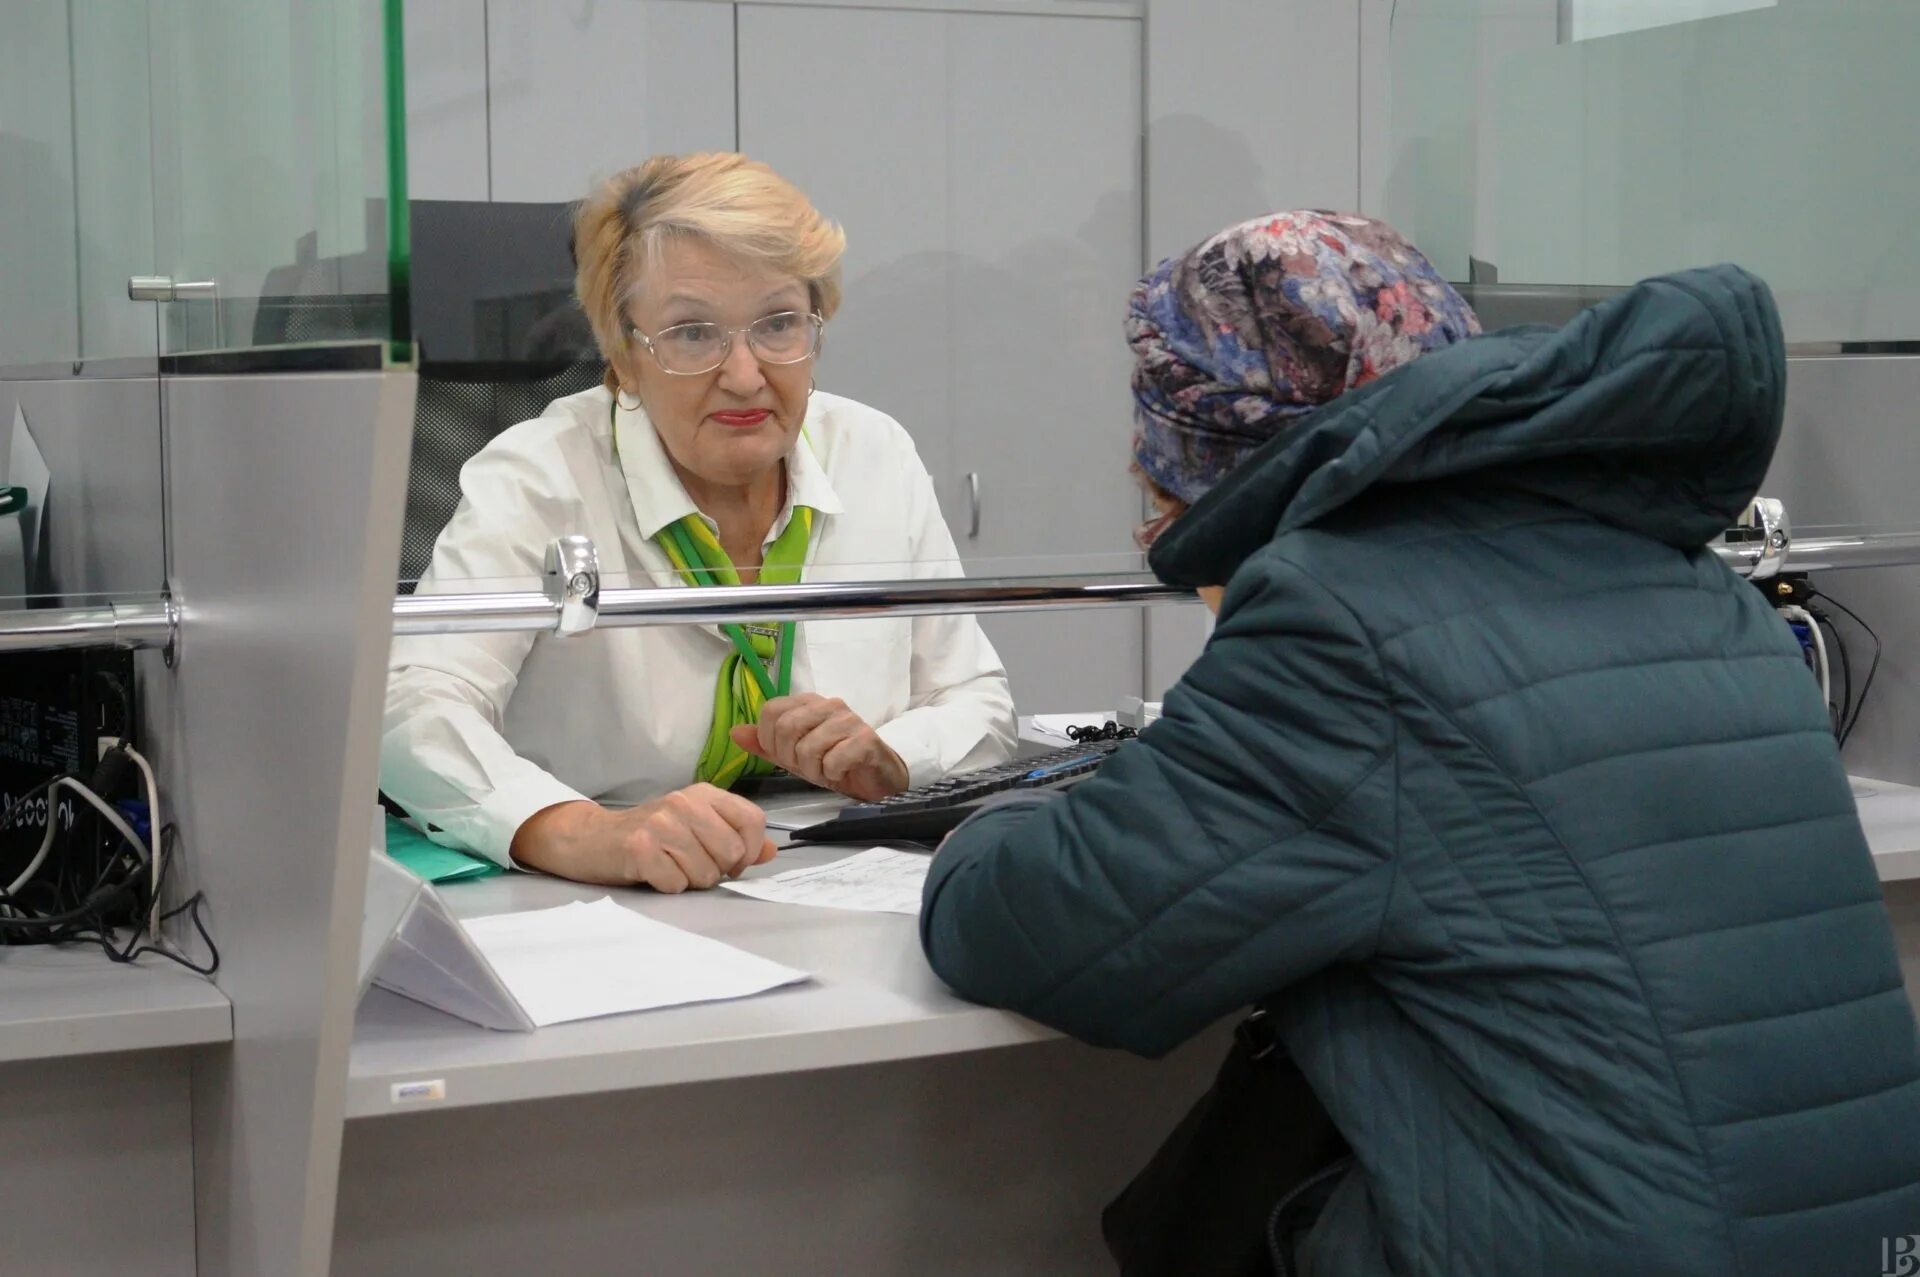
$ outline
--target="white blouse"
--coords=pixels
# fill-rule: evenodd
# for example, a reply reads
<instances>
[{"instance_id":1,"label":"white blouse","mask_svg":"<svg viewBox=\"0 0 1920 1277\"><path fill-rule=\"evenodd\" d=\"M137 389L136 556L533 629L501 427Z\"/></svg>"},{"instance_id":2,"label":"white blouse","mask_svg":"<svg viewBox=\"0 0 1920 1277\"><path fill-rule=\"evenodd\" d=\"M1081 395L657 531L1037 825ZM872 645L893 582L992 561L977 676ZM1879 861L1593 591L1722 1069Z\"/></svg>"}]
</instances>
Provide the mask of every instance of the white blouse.
<instances>
[{"instance_id":1,"label":"white blouse","mask_svg":"<svg viewBox=\"0 0 1920 1277\"><path fill-rule=\"evenodd\" d=\"M690 784L711 724L718 669L732 647L715 626L674 625L597 631L578 637L509 633L400 638L393 641L381 755L381 790L447 841L509 865L511 838L525 819L554 804L587 798L632 804ZM461 504L440 537L420 594L537 589L547 543L561 535L584 533L597 544L605 587L682 584L652 536L695 509L645 412L614 408L611 393L601 388L556 400L540 418L507 429L463 467ZM799 625L791 688L842 698L907 762L913 784L1011 758L1017 737L1012 698L1001 661L972 615L803 622ZM766 536L770 546L800 503L818 511L803 581L961 577L957 551L911 439L892 418L851 400L815 392L789 464L788 502Z\"/></svg>"}]
</instances>

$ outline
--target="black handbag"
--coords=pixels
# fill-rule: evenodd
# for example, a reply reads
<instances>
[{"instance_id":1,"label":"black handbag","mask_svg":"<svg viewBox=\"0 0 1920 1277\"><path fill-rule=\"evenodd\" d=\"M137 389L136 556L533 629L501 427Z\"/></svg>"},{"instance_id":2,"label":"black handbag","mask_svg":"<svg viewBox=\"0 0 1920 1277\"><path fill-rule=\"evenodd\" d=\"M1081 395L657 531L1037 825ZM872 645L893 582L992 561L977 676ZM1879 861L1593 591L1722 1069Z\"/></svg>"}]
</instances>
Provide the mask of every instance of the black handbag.
<instances>
[{"instance_id":1,"label":"black handbag","mask_svg":"<svg viewBox=\"0 0 1920 1277\"><path fill-rule=\"evenodd\" d=\"M1213 1083L1126 1188L1102 1213L1102 1233L1123 1277L1265 1277L1289 1274L1292 1238L1305 1226L1299 1207L1315 1213L1350 1160L1349 1148L1309 1085L1280 1044L1264 1009L1256 1009L1236 1028L1233 1043Z\"/></svg>"}]
</instances>

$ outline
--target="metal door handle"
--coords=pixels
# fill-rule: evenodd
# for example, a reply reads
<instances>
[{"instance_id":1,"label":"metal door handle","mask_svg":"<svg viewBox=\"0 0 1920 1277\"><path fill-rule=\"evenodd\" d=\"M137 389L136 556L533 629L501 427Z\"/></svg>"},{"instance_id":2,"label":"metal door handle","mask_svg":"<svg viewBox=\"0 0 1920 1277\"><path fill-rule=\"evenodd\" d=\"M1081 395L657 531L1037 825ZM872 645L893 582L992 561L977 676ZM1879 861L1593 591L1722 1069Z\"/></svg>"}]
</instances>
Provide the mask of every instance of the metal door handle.
<instances>
[{"instance_id":1,"label":"metal door handle","mask_svg":"<svg viewBox=\"0 0 1920 1277\"><path fill-rule=\"evenodd\" d=\"M969 506L968 539L978 539L981 528L981 508L980 477L978 472L970 472L966 477Z\"/></svg>"},{"instance_id":2,"label":"metal door handle","mask_svg":"<svg viewBox=\"0 0 1920 1277\"><path fill-rule=\"evenodd\" d=\"M169 276L134 276L129 278L127 287L129 299L137 301L169 302L202 299L218 299L218 281L195 281L177 282Z\"/></svg>"}]
</instances>

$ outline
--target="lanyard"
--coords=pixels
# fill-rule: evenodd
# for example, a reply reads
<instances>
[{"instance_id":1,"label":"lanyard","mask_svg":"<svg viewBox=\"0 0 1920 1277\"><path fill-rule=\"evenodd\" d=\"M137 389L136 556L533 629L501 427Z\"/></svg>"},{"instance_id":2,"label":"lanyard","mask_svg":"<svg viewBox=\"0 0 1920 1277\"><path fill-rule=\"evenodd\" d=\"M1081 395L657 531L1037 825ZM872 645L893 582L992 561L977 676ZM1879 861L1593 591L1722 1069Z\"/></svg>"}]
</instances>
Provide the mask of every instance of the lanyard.
<instances>
[{"instance_id":1,"label":"lanyard","mask_svg":"<svg viewBox=\"0 0 1920 1277\"><path fill-rule=\"evenodd\" d=\"M730 727L756 722L766 700L790 694L797 625L790 621L771 625L721 624L721 628L733 649L719 669L716 682L713 719L696 770L696 778L728 789L743 776L769 774L773 766L741 749L730 737ZM653 537L684 583L690 587L741 585L739 575L712 527L696 512L661 528ZM795 504L783 533L765 549L759 580L770 585L801 581L817 512L811 507ZM617 406L613 414L614 454L619 458Z\"/></svg>"},{"instance_id":2,"label":"lanyard","mask_svg":"<svg viewBox=\"0 0 1920 1277\"><path fill-rule=\"evenodd\" d=\"M735 647L748 672L768 700L787 695L791 688L795 625L792 621L778 623L771 632L756 627L756 632L773 640L778 664L777 672L770 670L756 649L745 628L737 623L723 623L720 627ZM677 523L668 526L666 531L686 565L682 572L700 578L712 578L722 575L719 569L695 565L703 563L703 558L685 527ZM715 580L708 579L697 582L701 584L718 584ZM728 584L738 584L737 573L726 572L736 579ZM796 522L800 519L801 511L795 510Z\"/></svg>"}]
</instances>

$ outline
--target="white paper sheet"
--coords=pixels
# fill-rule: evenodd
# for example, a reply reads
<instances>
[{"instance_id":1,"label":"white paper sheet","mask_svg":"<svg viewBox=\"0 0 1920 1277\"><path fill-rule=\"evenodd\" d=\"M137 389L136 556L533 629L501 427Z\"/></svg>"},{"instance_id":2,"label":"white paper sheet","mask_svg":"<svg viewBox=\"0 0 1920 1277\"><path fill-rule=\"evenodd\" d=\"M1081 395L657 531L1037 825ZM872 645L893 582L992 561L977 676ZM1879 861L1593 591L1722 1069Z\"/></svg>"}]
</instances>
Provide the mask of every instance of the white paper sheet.
<instances>
[{"instance_id":1,"label":"white paper sheet","mask_svg":"<svg viewBox=\"0 0 1920 1277\"><path fill-rule=\"evenodd\" d=\"M768 961L720 942L651 920L605 897L591 902L575 902L561 907L464 920L466 932L534 1023L541 1026L619 1013L746 997L809 978L806 973Z\"/></svg>"},{"instance_id":2,"label":"white paper sheet","mask_svg":"<svg viewBox=\"0 0 1920 1277\"><path fill-rule=\"evenodd\" d=\"M726 889L758 899L773 902L871 912L917 915L931 858L927 853L874 848L826 865L797 869L766 877L721 883Z\"/></svg>"}]
</instances>

